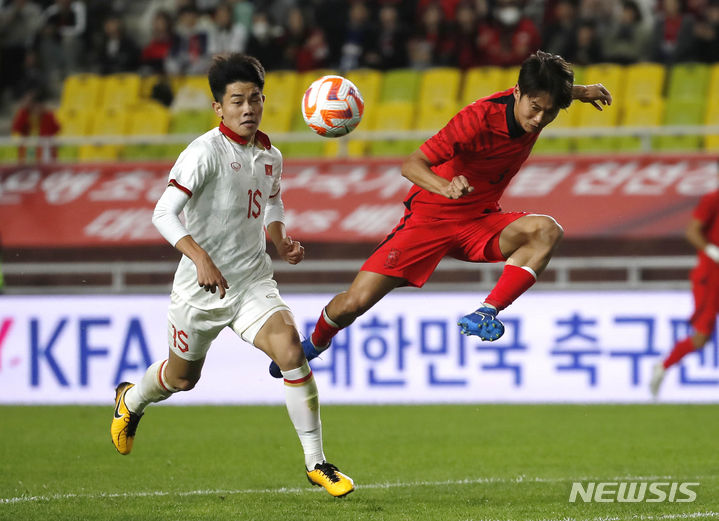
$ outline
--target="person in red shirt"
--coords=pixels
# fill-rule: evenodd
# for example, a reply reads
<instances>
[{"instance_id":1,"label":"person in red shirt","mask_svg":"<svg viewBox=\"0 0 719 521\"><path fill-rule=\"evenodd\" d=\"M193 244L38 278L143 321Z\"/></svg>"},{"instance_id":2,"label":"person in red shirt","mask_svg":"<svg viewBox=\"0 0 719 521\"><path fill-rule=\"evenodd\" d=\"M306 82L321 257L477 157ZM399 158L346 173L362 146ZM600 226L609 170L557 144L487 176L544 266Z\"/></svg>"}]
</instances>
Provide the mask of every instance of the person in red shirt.
<instances>
[{"instance_id":1,"label":"person in red shirt","mask_svg":"<svg viewBox=\"0 0 719 521\"><path fill-rule=\"evenodd\" d=\"M572 67L560 56L538 51L522 63L517 86L478 100L463 109L443 128L406 159L402 166L402 175L414 183L405 200L405 214L393 231L384 239L365 263L347 291L336 295L323 310L311 336L302 343L309 361L329 346L331 340L339 330L348 326L393 289L406 285L422 287L443 257L449 256L470 262L507 262L496 285L479 309L463 317L458 324L463 334L479 336L483 340L496 341L504 332L504 326L495 316L530 287L546 266L563 233L562 229L552 217L521 212L502 212L499 201L506 187L527 158L541 130L575 99L591 103L598 109L612 102L611 94L600 84L586 86L574 85ZM270 373L276 377L280 374L276 366L270 365Z\"/></svg>"},{"instance_id":2,"label":"person in red shirt","mask_svg":"<svg viewBox=\"0 0 719 521\"><path fill-rule=\"evenodd\" d=\"M43 92L39 89L34 89L27 93L12 121L11 130L14 135L22 137L36 137L50 138L59 132L60 126L52 110L45 106ZM52 146L49 142L36 147L30 147L30 151L35 153L35 161L49 162L57 159L57 146ZM18 148L18 160L23 161L28 160L28 147L23 145Z\"/></svg>"},{"instance_id":3,"label":"person in red shirt","mask_svg":"<svg viewBox=\"0 0 719 521\"><path fill-rule=\"evenodd\" d=\"M694 312L690 318L693 334L677 342L668 356L653 367L650 383L650 390L654 398L657 397L667 369L676 364L686 355L703 347L711 337L715 329L716 317L719 312L719 190L704 195L695 208L686 229L685 235L689 243L697 250L698 262L690 274L690 278L695 304Z\"/></svg>"}]
</instances>

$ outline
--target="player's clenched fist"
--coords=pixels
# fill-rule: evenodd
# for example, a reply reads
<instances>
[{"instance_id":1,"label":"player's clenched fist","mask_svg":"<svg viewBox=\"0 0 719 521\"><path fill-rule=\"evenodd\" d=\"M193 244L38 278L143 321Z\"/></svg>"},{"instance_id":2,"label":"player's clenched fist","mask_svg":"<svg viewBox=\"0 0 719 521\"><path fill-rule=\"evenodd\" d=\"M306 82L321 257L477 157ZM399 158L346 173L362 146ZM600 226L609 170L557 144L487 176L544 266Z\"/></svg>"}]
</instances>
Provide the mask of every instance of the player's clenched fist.
<instances>
[{"instance_id":1,"label":"player's clenched fist","mask_svg":"<svg viewBox=\"0 0 719 521\"><path fill-rule=\"evenodd\" d=\"M444 189L442 195L450 199L457 199L472 192L475 189L469 183L466 177L462 175L454 177Z\"/></svg>"},{"instance_id":2,"label":"player's clenched fist","mask_svg":"<svg viewBox=\"0 0 719 521\"><path fill-rule=\"evenodd\" d=\"M278 252L281 258L287 262L294 265L303 260L304 256L304 247L297 241L292 240L288 235L281 241L278 248Z\"/></svg>"}]
</instances>

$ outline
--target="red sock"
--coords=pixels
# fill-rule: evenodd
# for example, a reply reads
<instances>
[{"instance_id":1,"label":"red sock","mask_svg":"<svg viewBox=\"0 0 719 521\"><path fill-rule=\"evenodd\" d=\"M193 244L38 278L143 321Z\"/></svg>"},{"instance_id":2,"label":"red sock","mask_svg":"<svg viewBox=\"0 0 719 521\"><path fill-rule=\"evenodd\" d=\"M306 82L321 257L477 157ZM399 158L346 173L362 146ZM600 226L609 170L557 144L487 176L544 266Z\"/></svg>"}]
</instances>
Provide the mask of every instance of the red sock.
<instances>
[{"instance_id":1,"label":"red sock","mask_svg":"<svg viewBox=\"0 0 719 521\"><path fill-rule=\"evenodd\" d=\"M325 310L324 308L315 326L315 328L311 336L311 340L314 346L319 349L328 346L334 336L338 333L341 328L335 325L328 323Z\"/></svg>"},{"instance_id":2,"label":"red sock","mask_svg":"<svg viewBox=\"0 0 719 521\"><path fill-rule=\"evenodd\" d=\"M506 308L518 297L530 288L536 281L535 274L522 267L507 264L504 268L503 272L495 286L489 295L485 300L485 302L497 308L498 311Z\"/></svg>"},{"instance_id":3,"label":"red sock","mask_svg":"<svg viewBox=\"0 0 719 521\"><path fill-rule=\"evenodd\" d=\"M664 368L666 369L673 365L677 363L686 355L691 352L695 350L691 337L689 337L676 343L673 349L664 361L663 364Z\"/></svg>"}]
</instances>

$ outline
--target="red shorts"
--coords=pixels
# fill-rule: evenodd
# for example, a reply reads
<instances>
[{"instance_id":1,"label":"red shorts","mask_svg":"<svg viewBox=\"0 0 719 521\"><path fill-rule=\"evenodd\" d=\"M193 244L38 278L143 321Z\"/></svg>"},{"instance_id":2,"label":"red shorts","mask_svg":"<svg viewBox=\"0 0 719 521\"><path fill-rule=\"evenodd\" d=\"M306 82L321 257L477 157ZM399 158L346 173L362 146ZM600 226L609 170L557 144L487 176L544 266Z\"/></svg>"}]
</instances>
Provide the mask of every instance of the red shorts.
<instances>
[{"instance_id":1,"label":"red shorts","mask_svg":"<svg viewBox=\"0 0 719 521\"><path fill-rule=\"evenodd\" d=\"M708 259L701 259L699 265L691 272L692 289L695 302L695 310L690 320L695 331L707 335L711 335L715 329L716 319L719 312L719 269L714 262Z\"/></svg>"},{"instance_id":2,"label":"red shorts","mask_svg":"<svg viewBox=\"0 0 719 521\"><path fill-rule=\"evenodd\" d=\"M443 257L448 256L471 262L494 262L506 260L499 248L499 234L507 226L519 218L530 214L523 212L493 212L471 220L455 221L434 219L427 217L414 215L409 211L394 229L375 250L363 265L361 270L404 279L412 286L422 287L429 278Z\"/></svg>"}]
</instances>

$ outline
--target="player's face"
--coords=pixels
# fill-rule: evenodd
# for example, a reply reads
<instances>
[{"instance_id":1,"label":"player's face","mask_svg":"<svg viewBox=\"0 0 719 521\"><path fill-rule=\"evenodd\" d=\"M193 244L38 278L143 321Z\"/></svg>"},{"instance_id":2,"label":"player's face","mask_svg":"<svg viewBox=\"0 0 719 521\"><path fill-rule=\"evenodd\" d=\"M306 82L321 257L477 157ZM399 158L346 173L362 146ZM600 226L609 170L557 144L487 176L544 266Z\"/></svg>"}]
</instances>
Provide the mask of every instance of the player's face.
<instances>
[{"instance_id":1,"label":"player's face","mask_svg":"<svg viewBox=\"0 0 719 521\"><path fill-rule=\"evenodd\" d=\"M264 102L264 96L258 86L249 82L235 82L227 85L223 98L221 102L213 102L213 107L218 116L222 118L225 125L244 139L251 140L254 136L260 124L262 118Z\"/></svg>"},{"instance_id":2,"label":"player's face","mask_svg":"<svg viewBox=\"0 0 719 521\"><path fill-rule=\"evenodd\" d=\"M514 94L515 100L514 113L515 119L525 132L534 133L538 132L556 118L558 114L559 108L554 106L553 100L549 93L542 92L538 95L522 95L518 87L515 85Z\"/></svg>"}]
</instances>

